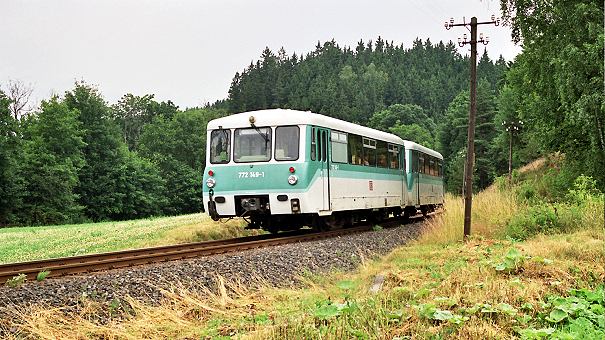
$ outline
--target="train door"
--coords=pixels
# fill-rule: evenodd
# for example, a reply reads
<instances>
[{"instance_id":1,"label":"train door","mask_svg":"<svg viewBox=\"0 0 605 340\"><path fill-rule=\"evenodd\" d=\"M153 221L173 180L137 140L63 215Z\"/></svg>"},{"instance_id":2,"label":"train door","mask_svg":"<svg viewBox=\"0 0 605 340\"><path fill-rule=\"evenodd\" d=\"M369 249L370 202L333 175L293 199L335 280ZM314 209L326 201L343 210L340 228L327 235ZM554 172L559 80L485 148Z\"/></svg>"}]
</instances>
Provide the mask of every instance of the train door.
<instances>
[{"instance_id":1,"label":"train door","mask_svg":"<svg viewBox=\"0 0 605 340\"><path fill-rule=\"evenodd\" d=\"M422 190L421 178L421 174L424 173L425 167L425 159L424 155L419 153L420 152L415 151L416 154L418 154L418 170L416 174L417 178L418 187L417 195L418 193L418 198L417 205L422 205L423 201L424 201L423 197L425 194L425 190Z\"/></svg>"},{"instance_id":2,"label":"train door","mask_svg":"<svg viewBox=\"0 0 605 340\"><path fill-rule=\"evenodd\" d=\"M329 190L330 192L329 170L329 162L328 158L329 152L329 130L324 128L315 128L316 133L317 159L319 163L320 169L320 176L319 180L322 185L322 210L330 211L330 197Z\"/></svg>"},{"instance_id":3,"label":"train door","mask_svg":"<svg viewBox=\"0 0 605 340\"><path fill-rule=\"evenodd\" d=\"M408 187L407 183L408 181L407 177L406 164L406 150L403 146L399 146L399 166L402 179L402 196L401 205L405 207L408 203L409 198L408 197Z\"/></svg>"}]
</instances>

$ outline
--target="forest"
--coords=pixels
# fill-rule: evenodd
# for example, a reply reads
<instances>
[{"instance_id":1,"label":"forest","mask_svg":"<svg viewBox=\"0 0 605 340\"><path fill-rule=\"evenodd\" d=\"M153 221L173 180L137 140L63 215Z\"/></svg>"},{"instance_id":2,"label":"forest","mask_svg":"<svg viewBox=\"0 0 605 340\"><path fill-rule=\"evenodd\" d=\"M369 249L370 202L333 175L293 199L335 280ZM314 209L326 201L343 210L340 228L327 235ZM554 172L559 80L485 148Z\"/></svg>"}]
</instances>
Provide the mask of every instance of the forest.
<instances>
[{"instance_id":1,"label":"forest","mask_svg":"<svg viewBox=\"0 0 605 340\"><path fill-rule=\"evenodd\" d=\"M0 90L0 226L54 224L128 219L199 212L202 208L201 187L205 156L205 126L209 120L233 113L266 108L287 108L311 111L390 132L439 151L445 158L446 189L460 194L466 146L467 121L469 108L469 58L460 54L452 42L434 42L417 38L409 48L378 37L372 41L359 41L356 46L341 46L335 41L319 42L310 53L300 54L264 49L259 59L235 74L226 99L201 107L181 109L169 101L156 101L153 94L141 95L126 94L116 103L108 103L93 84L78 82L61 96L54 96L41 102L38 108L26 112L13 91ZM491 60L485 50L479 52L476 143L474 190L483 189L508 171L508 152L510 137L514 142L513 163L515 167L541 156L559 152L565 155L565 165L556 183L564 188L580 174L591 176L601 191L605 189L605 108L603 86L603 3L558 2L551 6L516 0L502 0L503 18L513 29L513 39L523 45L523 52L513 61ZM505 130L505 124L522 120L522 128L513 134Z\"/></svg>"}]
</instances>

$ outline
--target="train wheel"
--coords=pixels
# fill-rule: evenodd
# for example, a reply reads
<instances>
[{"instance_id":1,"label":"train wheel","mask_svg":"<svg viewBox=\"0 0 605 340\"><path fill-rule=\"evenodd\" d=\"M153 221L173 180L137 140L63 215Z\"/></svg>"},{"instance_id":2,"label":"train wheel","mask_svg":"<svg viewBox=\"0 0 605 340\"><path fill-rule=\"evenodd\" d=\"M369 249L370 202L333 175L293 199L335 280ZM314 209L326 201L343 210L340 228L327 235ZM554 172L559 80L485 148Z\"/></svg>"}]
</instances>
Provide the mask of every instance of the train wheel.
<instances>
[{"instance_id":1,"label":"train wheel","mask_svg":"<svg viewBox=\"0 0 605 340\"><path fill-rule=\"evenodd\" d=\"M318 231L326 231L330 230L330 226L326 223L326 217L314 216L312 226L313 224L313 229L317 230Z\"/></svg>"}]
</instances>

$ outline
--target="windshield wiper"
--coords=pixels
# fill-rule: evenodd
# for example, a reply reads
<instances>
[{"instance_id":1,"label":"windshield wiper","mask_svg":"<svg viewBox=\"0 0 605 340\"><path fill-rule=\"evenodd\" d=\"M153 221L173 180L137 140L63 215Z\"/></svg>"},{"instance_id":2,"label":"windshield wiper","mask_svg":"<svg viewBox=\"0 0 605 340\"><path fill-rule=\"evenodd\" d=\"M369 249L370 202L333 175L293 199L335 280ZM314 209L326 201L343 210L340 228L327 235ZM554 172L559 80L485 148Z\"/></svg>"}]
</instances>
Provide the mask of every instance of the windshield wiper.
<instances>
[{"instance_id":1,"label":"windshield wiper","mask_svg":"<svg viewBox=\"0 0 605 340\"><path fill-rule=\"evenodd\" d=\"M267 134L263 134L259 128L253 125L253 127L258 134L264 139L265 143L265 148L269 140L269 136L268 138Z\"/></svg>"}]
</instances>

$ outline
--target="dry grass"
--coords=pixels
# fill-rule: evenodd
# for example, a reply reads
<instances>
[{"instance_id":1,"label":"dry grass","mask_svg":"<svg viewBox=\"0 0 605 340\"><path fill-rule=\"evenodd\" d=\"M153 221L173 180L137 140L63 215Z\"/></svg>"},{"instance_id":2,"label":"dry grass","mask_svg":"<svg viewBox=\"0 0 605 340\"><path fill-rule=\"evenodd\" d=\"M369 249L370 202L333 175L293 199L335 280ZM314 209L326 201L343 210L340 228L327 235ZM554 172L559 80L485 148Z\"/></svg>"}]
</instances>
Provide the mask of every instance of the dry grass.
<instances>
[{"instance_id":1,"label":"dry grass","mask_svg":"<svg viewBox=\"0 0 605 340\"><path fill-rule=\"evenodd\" d=\"M144 302L127 297L118 304L113 303L102 303L90 300L81 301L79 311L68 311L64 308L46 308L39 306L33 308L22 308L16 311L16 320L0 322L0 329L5 332L4 337L11 339L21 339L25 338L40 339L163 339L167 338L192 339L208 333L206 329L209 321L224 318L232 320L254 316L259 305L265 299L259 290L251 290L238 282L226 282L222 277L216 277L216 291L205 289L195 292L179 287L162 291L163 302L155 307ZM234 328L227 325L219 325L210 335L228 336L234 334Z\"/></svg>"},{"instance_id":2,"label":"dry grass","mask_svg":"<svg viewBox=\"0 0 605 340\"><path fill-rule=\"evenodd\" d=\"M486 238L492 238L500 236L504 225L515 215L522 211L525 207L515 199L514 194L508 191L499 191L494 185L487 189L473 196L473 210L471 221L471 234L475 236ZM426 244L443 244L455 242L461 242L463 238L464 214L464 203L462 197L446 194L445 211L427 222L426 226L427 230L421 237L419 242Z\"/></svg>"}]
</instances>

